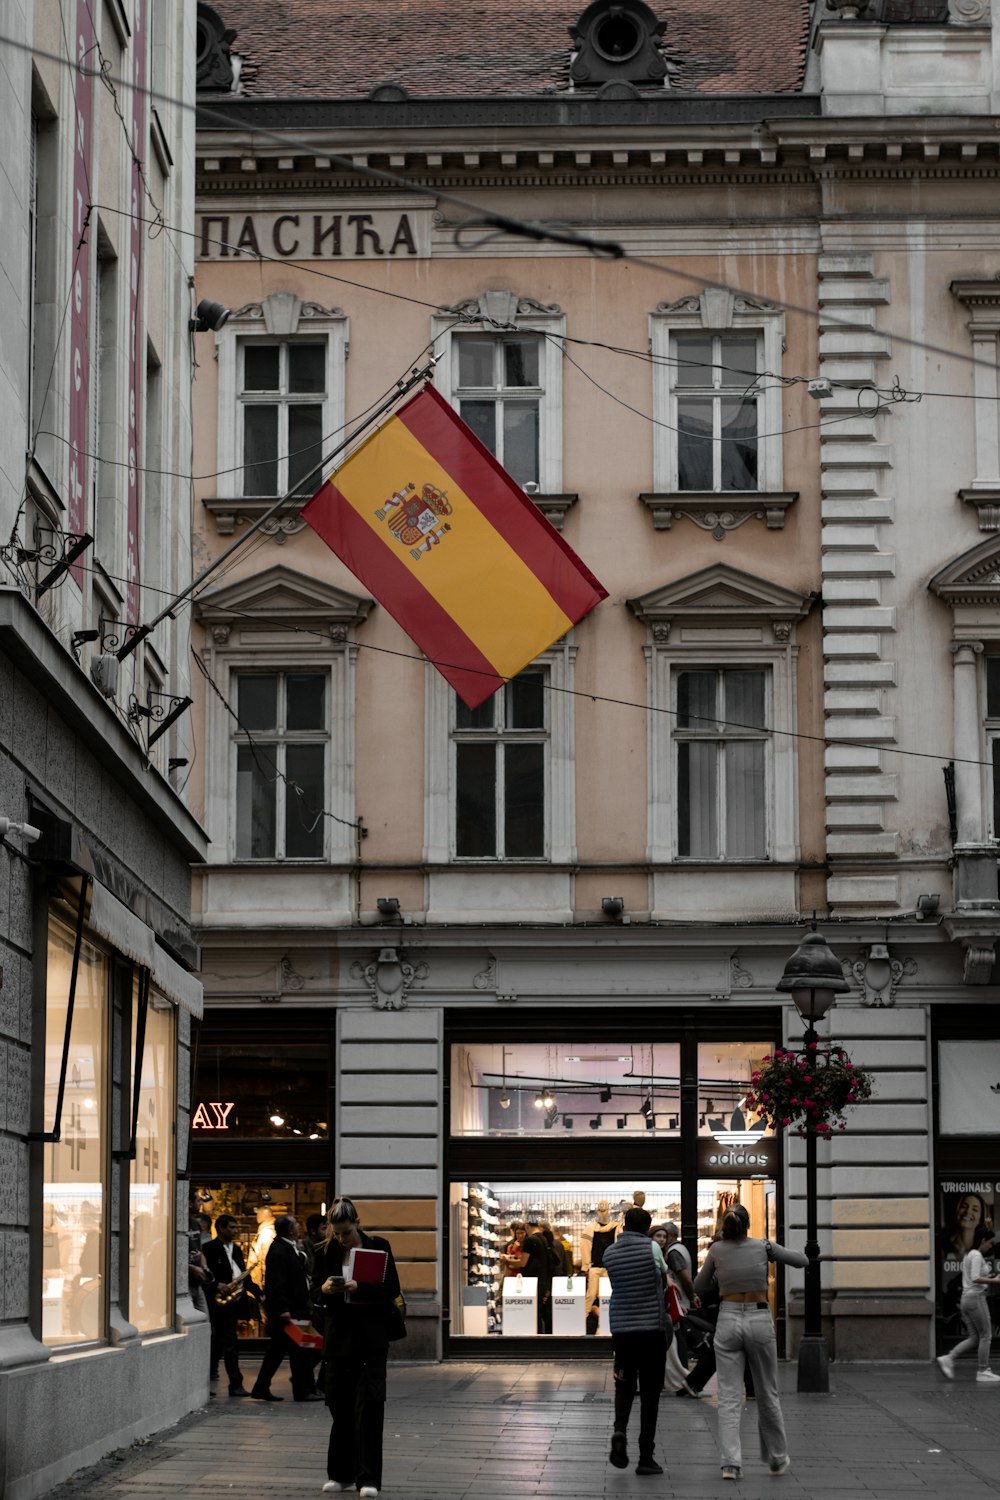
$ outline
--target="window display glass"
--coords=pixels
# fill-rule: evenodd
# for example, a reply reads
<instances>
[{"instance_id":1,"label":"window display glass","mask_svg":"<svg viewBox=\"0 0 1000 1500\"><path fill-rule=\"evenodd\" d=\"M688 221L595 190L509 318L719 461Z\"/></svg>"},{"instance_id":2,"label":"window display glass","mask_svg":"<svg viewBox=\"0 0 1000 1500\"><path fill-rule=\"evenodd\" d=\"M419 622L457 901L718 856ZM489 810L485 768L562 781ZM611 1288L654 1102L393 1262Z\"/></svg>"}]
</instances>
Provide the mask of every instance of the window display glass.
<instances>
[{"instance_id":1,"label":"window display glass","mask_svg":"<svg viewBox=\"0 0 1000 1500\"><path fill-rule=\"evenodd\" d=\"M214 1135L229 1138L298 1138L315 1140L328 1138L328 1046L311 1043L243 1043L236 1039L223 1045L203 1044L199 1053L192 1122L196 1140Z\"/></svg>"},{"instance_id":2,"label":"window display glass","mask_svg":"<svg viewBox=\"0 0 1000 1500\"><path fill-rule=\"evenodd\" d=\"M471 1182L450 1184L451 1334L468 1337L526 1335L599 1336L608 1334L607 1307L611 1287L603 1264L603 1252L620 1232L622 1217L640 1191L654 1224L681 1219L680 1182L654 1182L639 1190L624 1182Z\"/></svg>"},{"instance_id":3,"label":"window display glass","mask_svg":"<svg viewBox=\"0 0 1000 1500\"><path fill-rule=\"evenodd\" d=\"M938 1280L941 1302L942 1331L950 1343L964 1337L960 1305L962 1286L962 1261L972 1247L975 1231L980 1224L995 1228L997 1224L997 1206L1000 1202L1000 1177L951 1177L940 1182L938 1216ZM1000 1287L990 1286L986 1289L987 1305L990 1312L994 1341L1000 1336ZM1000 1264L1000 1256L995 1256L987 1262L987 1274L996 1274Z\"/></svg>"},{"instance_id":4,"label":"window display glass","mask_svg":"<svg viewBox=\"0 0 1000 1500\"><path fill-rule=\"evenodd\" d=\"M152 991L147 1012L139 1093L135 1159L130 1165L129 1226L129 1320L142 1333L168 1328L173 1321L172 1248L173 1136L174 1012L169 1002ZM131 1052L134 1084L137 988L133 995L133 1028Z\"/></svg>"},{"instance_id":5,"label":"window display glass","mask_svg":"<svg viewBox=\"0 0 1000 1500\"><path fill-rule=\"evenodd\" d=\"M941 1135L985 1135L1000 1131L1000 1040L969 1040L942 1041L938 1043L939 1131Z\"/></svg>"},{"instance_id":6,"label":"window display glass","mask_svg":"<svg viewBox=\"0 0 1000 1500\"><path fill-rule=\"evenodd\" d=\"M455 1043L451 1047L451 1131L453 1136L546 1137L553 1132L564 1138L592 1142L597 1134L617 1138L632 1136L648 1139L679 1134L679 1045L675 1043Z\"/></svg>"},{"instance_id":7,"label":"window display glass","mask_svg":"<svg viewBox=\"0 0 1000 1500\"><path fill-rule=\"evenodd\" d=\"M743 1113L745 1094L753 1073L773 1051L772 1045L764 1042L711 1041L698 1045L698 1132L700 1136L714 1136L721 1141L730 1132L749 1132L762 1138L772 1136L773 1130L764 1119L746 1119Z\"/></svg>"},{"instance_id":8,"label":"window display glass","mask_svg":"<svg viewBox=\"0 0 1000 1500\"><path fill-rule=\"evenodd\" d=\"M84 939L80 951L61 1126L61 1141L44 1147L42 1341L49 1345L70 1345L99 1340L106 1332L105 1263L108 1090L108 963L103 953ZM47 950L44 1128L51 1131L55 1120L76 934L55 917L50 915Z\"/></svg>"},{"instance_id":9,"label":"window display glass","mask_svg":"<svg viewBox=\"0 0 1000 1500\"><path fill-rule=\"evenodd\" d=\"M275 1218L284 1213L295 1215L304 1239L307 1219L314 1214L325 1215L328 1207L326 1185L321 1182L223 1182L215 1180L193 1183L191 1189L192 1212L209 1216L213 1222L223 1213L234 1216L238 1225L235 1241L242 1251L249 1276L258 1292L263 1292L266 1255L275 1238ZM240 1302L241 1317L237 1325L238 1338L257 1339L268 1337L268 1327L262 1297L247 1297Z\"/></svg>"}]
</instances>

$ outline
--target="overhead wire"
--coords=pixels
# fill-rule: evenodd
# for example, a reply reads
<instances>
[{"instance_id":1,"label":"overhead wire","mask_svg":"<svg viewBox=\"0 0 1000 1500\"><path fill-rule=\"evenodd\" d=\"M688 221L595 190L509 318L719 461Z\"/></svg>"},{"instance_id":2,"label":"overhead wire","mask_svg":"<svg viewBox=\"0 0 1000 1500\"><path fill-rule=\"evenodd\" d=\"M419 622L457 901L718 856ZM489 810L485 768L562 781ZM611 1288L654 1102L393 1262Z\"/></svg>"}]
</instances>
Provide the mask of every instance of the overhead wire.
<instances>
[{"instance_id":1,"label":"overhead wire","mask_svg":"<svg viewBox=\"0 0 1000 1500\"><path fill-rule=\"evenodd\" d=\"M730 719L716 715L700 715L686 710L684 716L708 724L772 735L787 739L803 740L824 745L841 745L856 748L875 749L899 756L930 760L944 764L950 763L992 767L992 762L889 745L823 735ZM547 692L614 706L634 709L644 713L676 718L680 716L680 710L578 688L563 687L546 682L544 686ZM441 671L456 670L495 679L495 671L442 660L438 658L355 640L358 649L409 661ZM226 607L227 615L326 640L322 631L284 621L271 620L261 613Z\"/></svg>"},{"instance_id":2,"label":"overhead wire","mask_svg":"<svg viewBox=\"0 0 1000 1500\"><path fill-rule=\"evenodd\" d=\"M488 227L541 242L550 242L580 249L598 257L625 261L659 276L667 276L704 289L717 288L738 296L755 296L761 293L712 276L707 276L669 260L655 260L629 252L620 242L568 230L564 226L500 214L434 184L426 185L395 172L383 171L355 158L323 150L325 159L345 172L383 185L418 194L480 216L454 228ZM308 155L317 155L317 144L286 130L280 131L255 122L251 125L215 106L186 100L112 74L113 80L122 89L140 89L146 96L237 134L251 131L255 139L297 149ZM975 368L993 371L996 365L958 350L894 332L894 344L946 357ZM85 74L95 71L9 35L0 35L0 43L63 67L77 67ZM772 306L817 322L822 314L818 308L776 296L769 299Z\"/></svg>"}]
</instances>

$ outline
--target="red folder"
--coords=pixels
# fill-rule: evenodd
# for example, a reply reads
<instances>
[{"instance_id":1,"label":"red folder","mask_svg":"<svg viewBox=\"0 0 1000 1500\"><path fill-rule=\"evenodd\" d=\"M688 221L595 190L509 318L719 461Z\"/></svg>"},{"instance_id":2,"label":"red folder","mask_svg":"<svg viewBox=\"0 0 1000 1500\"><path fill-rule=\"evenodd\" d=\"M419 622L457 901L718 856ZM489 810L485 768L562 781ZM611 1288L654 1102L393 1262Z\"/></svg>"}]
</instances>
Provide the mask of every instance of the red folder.
<instances>
[{"instance_id":1,"label":"red folder","mask_svg":"<svg viewBox=\"0 0 1000 1500\"><path fill-rule=\"evenodd\" d=\"M346 1279L355 1281L360 1285L378 1285L384 1282L388 1258L386 1252L357 1247L350 1252L349 1263L345 1271Z\"/></svg>"}]
</instances>

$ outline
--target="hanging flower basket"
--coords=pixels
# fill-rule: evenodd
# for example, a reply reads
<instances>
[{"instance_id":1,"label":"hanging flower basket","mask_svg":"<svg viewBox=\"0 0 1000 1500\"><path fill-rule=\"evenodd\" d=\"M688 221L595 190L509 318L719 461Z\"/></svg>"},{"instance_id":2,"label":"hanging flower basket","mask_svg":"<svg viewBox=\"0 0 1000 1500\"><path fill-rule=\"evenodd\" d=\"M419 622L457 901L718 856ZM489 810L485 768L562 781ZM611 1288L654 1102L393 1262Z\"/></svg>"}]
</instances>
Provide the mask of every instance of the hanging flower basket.
<instances>
[{"instance_id":1,"label":"hanging flower basket","mask_svg":"<svg viewBox=\"0 0 1000 1500\"><path fill-rule=\"evenodd\" d=\"M793 1128L801 1137L812 1131L819 1136L846 1129L845 1110L871 1098L874 1084L873 1074L854 1064L842 1047L810 1043L803 1052L777 1048L752 1076L745 1102L746 1111L764 1117L774 1130Z\"/></svg>"}]
</instances>

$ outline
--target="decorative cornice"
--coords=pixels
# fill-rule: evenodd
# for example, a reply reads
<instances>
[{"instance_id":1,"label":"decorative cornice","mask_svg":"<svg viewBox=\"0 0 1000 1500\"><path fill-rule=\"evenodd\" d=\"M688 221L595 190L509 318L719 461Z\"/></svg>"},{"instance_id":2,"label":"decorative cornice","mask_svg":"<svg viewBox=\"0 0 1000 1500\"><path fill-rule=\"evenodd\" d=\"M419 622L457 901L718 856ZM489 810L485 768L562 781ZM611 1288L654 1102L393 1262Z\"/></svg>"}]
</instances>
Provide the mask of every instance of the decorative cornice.
<instances>
[{"instance_id":1,"label":"decorative cornice","mask_svg":"<svg viewBox=\"0 0 1000 1500\"><path fill-rule=\"evenodd\" d=\"M224 498L212 497L203 499L202 504L212 517L219 536L228 536L233 534L237 526L255 524L265 512L274 506L274 498ZM265 522L260 529L263 534L270 536L281 546L289 536L294 535L303 529L306 523L300 519L299 512L308 497L288 499L286 512Z\"/></svg>"},{"instance_id":2,"label":"decorative cornice","mask_svg":"<svg viewBox=\"0 0 1000 1500\"><path fill-rule=\"evenodd\" d=\"M1000 539L992 535L941 568L929 582L928 587L952 607L959 606L995 605L1000 603Z\"/></svg>"},{"instance_id":3,"label":"decorative cornice","mask_svg":"<svg viewBox=\"0 0 1000 1500\"><path fill-rule=\"evenodd\" d=\"M741 571L722 563L718 563L625 602L638 618L650 627L654 642L662 643L668 639L673 622L701 622L714 625L767 621L773 626L778 640L788 641L795 621L804 617L815 603L815 596L800 594L780 584Z\"/></svg>"},{"instance_id":4,"label":"decorative cornice","mask_svg":"<svg viewBox=\"0 0 1000 1500\"><path fill-rule=\"evenodd\" d=\"M768 529L784 529L786 512L798 497L799 492L755 492L743 494L738 492L642 492L638 499L649 509L655 530L670 530L675 518L687 518L702 529L711 532L717 541L723 541L727 533L741 526L752 517L765 520Z\"/></svg>"}]
</instances>

